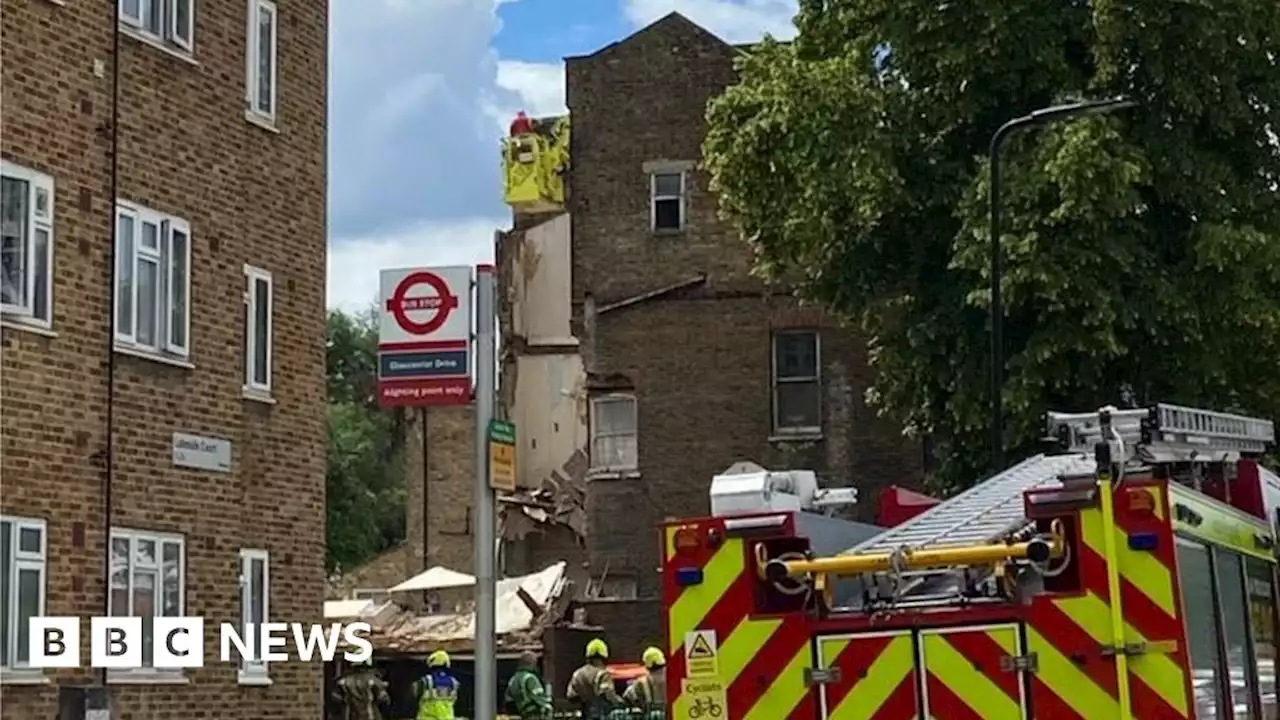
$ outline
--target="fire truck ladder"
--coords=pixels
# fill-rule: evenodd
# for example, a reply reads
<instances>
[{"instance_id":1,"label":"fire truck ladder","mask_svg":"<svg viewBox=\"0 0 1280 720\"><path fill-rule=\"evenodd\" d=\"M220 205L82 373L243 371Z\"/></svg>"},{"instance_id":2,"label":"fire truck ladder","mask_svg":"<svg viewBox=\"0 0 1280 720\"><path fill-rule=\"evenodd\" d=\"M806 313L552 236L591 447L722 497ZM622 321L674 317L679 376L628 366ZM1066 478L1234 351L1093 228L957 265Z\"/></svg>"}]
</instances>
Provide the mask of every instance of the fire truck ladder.
<instances>
[{"instance_id":1,"label":"fire truck ladder","mask_svg":"<svg viewBox=\"0 0 1280 720\"><path fill-rule=\"evenodd\" d=\"M1094 465L1092 457L1079 454L1048 456L1041 454L1032 457L978 485L974 486L908 521L862 543L843 553L849 555L889 552L904 548L912 550L976 545L995 542L1027 524L1023 503L1023 493L1028 490L1059 485L1059 476L1093 473Z\"/></svg>"},{"instance_id":2,"label":"fire truck ladder","mask_svg":"<svg viewBox=\"0 0 1280 720\"><path fill-rule=\"evenodd\" d=\"M1063 477L1093 476L1096 472L1095 445L1104 438L1102 417L1109 414L1110 430L1107 438L1114 446L1112 458L1145 463L1227 461L1264 452L1275 436L1272 421L1161 403L1150 408L1131 410L1104 409L1088 413L1047 413L1046 426L1050 436L1061 443L1065 454L1033 456L900 525L870 539L833 558L773 563L773 577L806 573L892 572L897 578L909 581L895 593L902 596L918 586L927 577L950 572L967 563L989 563L1000 558L1030 558L1023 494L1028 490L1061 487Z\"/></svg>"},{"instance_id":3,"label":"fire truck ladder","mask_svg":"<svg viewBox=\"0 0 1280 720\"><path fill-rule=\"evenodd\" d=\"M1123 442L1123 461L1149 463L1234 461L1243 456L1261 455L1275 439L1274 424L1269 420L1168 404L1158 404L1149 408L1125 410L1106 409L1089 413L1046 413L1047 439L1057 440L1065 451L1090 453L1099 441L1114 442L1116 433ZM1104 439L1100 417L1104 411L1109 411L1112 433Z\"/></svg>"}]
</instances>

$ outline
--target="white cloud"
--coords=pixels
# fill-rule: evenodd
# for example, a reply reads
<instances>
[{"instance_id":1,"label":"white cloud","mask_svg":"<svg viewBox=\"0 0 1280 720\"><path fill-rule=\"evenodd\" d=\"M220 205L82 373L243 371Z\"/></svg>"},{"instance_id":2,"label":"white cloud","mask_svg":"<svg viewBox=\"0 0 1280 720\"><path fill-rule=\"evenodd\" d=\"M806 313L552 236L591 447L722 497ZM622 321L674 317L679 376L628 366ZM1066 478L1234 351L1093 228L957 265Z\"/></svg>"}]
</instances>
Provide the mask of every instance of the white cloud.
<instances>
[{"instance_id":1,"label":"white cloud","mask_svg":"<svg viewBox=\"0 0 1280 720\"><path fill-rule=\"evenodd\" d=\"M384 267L431 266L493 262L493 231L511 225L501 198L500 159L495 147L517 109L524 108L534 115L564 113L563 70L559 64L500 61L491 44L500 27L496 6L518 0L332 0L330 84L330 238L327 299L330 307L361 310L377 298L378 271Z\"/></svg>"},{"instance_id":2,"label":"white cloud","mask_svg":"<svg viewBox=\"0 0 1280 720\"><path fill-rule=\"evenodd\" d=\"M509 124L519 110L523 110L531 117L542 117L566 114L563 63L540 63L510 60L498 60L496 86L499 90L490 96L484 107L484 113L495 125L499 134L504 135L508 132Z\"/></svg>"},{"instance_id":3,"label":"white cloud","mask_svg":"<svg viewBox=\"0 0 1280 720\"><path fill-rule=\"evenodd\" d=\"M497 192L499 173L492 125L483 121L485 105L495 93L507 103L510 92L497 86L498 67L492 41L499 28L496 0L331 0L330 117L330 230L337 238L388 231L430 217L458 219L500 212L501 200Z\"/></svg>"},{"instance_id":4,"label":"white cloud","mask_svg":"<svg viewBox=\"0 0 1280 720\"><path fill-rule=\"evenodd\" d=\"M778 39L790 39L796 34L792 20L798 9L797 0L624 0L623 6L627 20L637 28L645 26L673 11L678 12L728 42L738 43L759 41L766 32Z\"/></svg>"},{"instance_id":5,"label":"white cloud","mask_svg":"<svg viewBox=\"0 0 1280 720\"><path fill-rule=\"evenodd\" d=\"M327 300L328 306L350 312L364 310L377 301L379 270L386 268L432 266L471 265L494 262L494 231L509 226L507 218L495 217L448 222L423 222L389 233L366 237L356 237L332 243L329 250Z\"/></svg>"}]
</instances>

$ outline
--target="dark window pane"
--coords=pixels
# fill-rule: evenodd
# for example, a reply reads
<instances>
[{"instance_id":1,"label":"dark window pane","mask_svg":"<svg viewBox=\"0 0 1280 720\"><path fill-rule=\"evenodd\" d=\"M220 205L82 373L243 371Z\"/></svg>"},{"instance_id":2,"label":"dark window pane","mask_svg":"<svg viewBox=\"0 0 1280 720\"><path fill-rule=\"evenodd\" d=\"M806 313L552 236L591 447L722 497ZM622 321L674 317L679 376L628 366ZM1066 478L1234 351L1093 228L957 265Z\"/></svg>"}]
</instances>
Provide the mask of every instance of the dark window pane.
<instances>
[{"instance_id":1,"label":"dark window pane","mask_svg":"<svg viewBox=\"0 0 1280 720\"><path fill-rule=\"evenodd\" d=\"M1253 646L1257 665L1257 674L1262 710L1262 717L1266 720L1275 720L1280 714L1276 693L1275 656L1276 639L1275 602L1271 565L1250 558L1246 563Z\"/></svg>"},{"instance_id":2,"label":"dark window pane","mask_svg":"<svg viewBox=\"0 0 1280 720\"><path fill-rule=\"evenodd\" d=\"M188 238L185 232L175 230L172 234L169 287L172 299L169 309L169 324L170 342L177 347L185 348L187 344L187 304L188 270L187 266Z\"/></svg>"},{"instance_id":3,"label":"dark window pane","mask_svg":"<svg viewBox=\"0 0 1280 720\"><path fill-rule=\"evenodd\" d=\"M112 538L112 564L110 610L110 616L130 616L129 593L130 541L126 538Z\"/></svg>"},{"instance_id":4,"label":"dark window pane","mask_svg":"<svg viewBox=\"0 0 1280 720\"><path fill-rule=\"evenodd\" d=\"M49 313L49 289L47 281L48 274L50 242L49 231L44 228L37 228L34 233L33 262L33 270L35 277L32 306L32 315L36 318L44 320L51 320Z\"/></svg>"},{"instance_id":5,"label":"dark window pane","mask_svg":"<svg viewBox=\"0 0 1280 720\"><path fill-rule=\"evenodd\" d=\"M8 521L0 522L0 666L9 665L10 629L9 625L10 611L10 598L11 594L10 579L12 568L12 549L11 541L12 525Z\"/></svg>"},{"instance_id":6,"label":"dark window pane","mask_svg":"<svg viewBox=\"0 0 1280 720\"><path fill-rule=\"evenodd\" d=\"M27 662L30 658L30 641L29 626L30 618L40 615L39 608L40 590L40 573L37 569L19 569L17 576L17 627L15 628L17 640L16 647L16 661L21 662Z\"/></svg>"},{"instance_id":7,"label":"dark window pane","mask_svg":"<svg viewBox=\"0 0 1280 720\"><path fill-rule=\"evenodd\" d=\"M20 552L38 554L41 550L41 530L33 527L22 527L19 532L18 548Z\"/></svg>"},{"instance_id":8,"label":"dark window pane","mask_svg":"<svg viewBox=\"0 0 1280 720\"><path fill-rule=\"evenodd\" d=\"M1243 564L1240 556L1231 552L1215 551L1218 579L1219 602L1226 637L1227 663L1235 715L1240 720L1254 720L1250 702L1254 680L1249 661L1249 640L1247 626L1247 612L1243 582Z\"/></svg>"},{"instance_id":9,"label":"dark window pane","mask_svg":"<svg viewBox=\"0 0 1280 720\"><path fill-rule=\"evenodd\" d=\"M815 382L787 382L777 384L777 412L779 429L817 428L821 426L819 385Z\"/></svg>"},{"instance_id":10,"label":"dark window pane","mask_svg":"<svg viewBox=\"0 0 1280 720\"><path fill-rule=\"evenodd\" d=\"M254 372L253 381L260 385L266 385L268 380L269 359L268 354L270 339L270 287L268 281L257 278L254 282L254 351L253 366Z\"/></svg>"},{"instance_id":11,"label":"dark window pane","mask_svg":"<svg viewBox=\"0 0 1280 720\"><path fill-rule=\"evenodd\" d=\"M6 304L25 307L28 301L26 280L31 260L28 254L28 208L29 187L27 182L4 177L0 182L0 299Z\"/></svg>"},{"instance_id":12,"label":"dark window pane","mask_svg":"<svg viewBox=\"0 0 1280 720\"><path fill-rule=\"evenodd\" d=\"M120 333L131 336L134 331L134 275L135 265L134 244L135 222L133 217L123 214L118 216L117 225L117 233L119 240L117 263L117 281L118 285L117 304L117 328Z\"/></svg>"},{"instance_id":13,"label":"dark window pane","mask_svg":"<svg viewBox=\"0 0 1280 720\"><path fill-rule=\"evenodd\" d=\"M1212 583L1206 580L1211 577L1208 551L1201 545L1179 541L1177 545L1177 558L1187 624L1187 638L1194 685L1195 711L1197 716L1207 718L1222 717L1219 684L1221 673L1218 654L1218 642L1219 636Z\"/></svg>"},{"instance_id":14,"label":"dark window pane","mask_svg":"<svg viewBox=\"0 0 1280 720\"><path fill-rule=\"evenodd\" d=\"M663 199L654 201L654 214L655 228L660 230L681 229L681 215L679 199Z\"/></svg>"},{"instance_id":15,"label":"dark window pane","mask_svg":"<svg viewBox=\"0 0 1280 720\"><path fill-rule=\"evenodd\" d=\"M775 357L776 371L778 379L799 378L817 378L817 334L812 332L789 332L775 335Z\"/></svg>"},{"instance_id":16,"label":"dark window pane","mask_svg":"<svg viewBox=\"0 0 1280 720\"><path fill-rule=\"evenodd\" d=\"M654 175L654 180L653 193L655 197L670 197L682 195L682 176L678 173L660 173Z\"/></svg>"}]
</instances>

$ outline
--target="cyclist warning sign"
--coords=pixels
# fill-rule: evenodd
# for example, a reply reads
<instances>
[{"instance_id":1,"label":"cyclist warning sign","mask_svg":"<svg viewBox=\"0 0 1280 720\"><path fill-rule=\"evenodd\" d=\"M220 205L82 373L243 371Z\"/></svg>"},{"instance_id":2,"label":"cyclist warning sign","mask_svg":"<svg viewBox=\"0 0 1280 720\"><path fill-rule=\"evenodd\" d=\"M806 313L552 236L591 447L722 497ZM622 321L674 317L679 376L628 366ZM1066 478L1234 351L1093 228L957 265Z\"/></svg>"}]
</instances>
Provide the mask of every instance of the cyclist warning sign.
<instances>
[{"instance_id":1,"label":"cyclist warning sign","mask_svg":"<svg viewBox=\"0 0 1280 720\"><path fill-rule=\"evenodd\" d=\"M685 634L686 677L694 678L713 677L718 676L718 648L716 632L712 630L696 630Z\"/></svg>"},{"instance_id":2,"label":"cyclist warning sign","mask_svg":"<svg viewBox=\"0 0 1280 720\"><path fill-rule=\"evenodd\" d=\"M685 680L684 691L673 707L676 709L675 717L685 720L713 720L724 717L727 713L727 695L724 685L718 680Z\"/></svg>"}]
</instances>

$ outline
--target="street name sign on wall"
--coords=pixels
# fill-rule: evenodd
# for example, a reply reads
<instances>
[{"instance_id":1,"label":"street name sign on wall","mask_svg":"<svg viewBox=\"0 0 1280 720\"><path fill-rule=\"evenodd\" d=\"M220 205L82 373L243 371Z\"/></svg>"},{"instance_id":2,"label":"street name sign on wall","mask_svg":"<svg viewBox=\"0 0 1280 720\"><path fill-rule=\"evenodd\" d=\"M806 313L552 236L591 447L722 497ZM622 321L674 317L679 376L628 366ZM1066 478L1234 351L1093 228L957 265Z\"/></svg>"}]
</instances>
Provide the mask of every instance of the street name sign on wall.
<instances>
[{"instance_id":1,"label":"street name sign on wall","mask_svg":"<svg viewBox=\"0 0 1280 720\"><path fill-rule=\"evenodd\" d=\"M492 419L489 424L489 481L492 488L501 492L514 493L516 489L516 429L513 423Z\"/></svg>"},{"instance_id":2,"label":"street name sign on wall","mask_svg":"<svg viewBox=\"0 0 1280 720\"><path fill-rule=\"evenodd\" d=\"M468 266L388 269L380 272L380 305L378 361L379 395L381 407L452 405L468 404L471 400L470 345L472 322L472 268Z\"/></svg>"}]
</instances>

